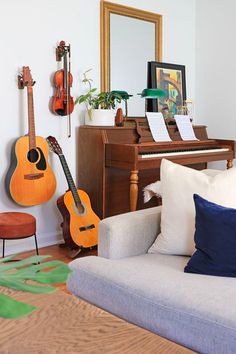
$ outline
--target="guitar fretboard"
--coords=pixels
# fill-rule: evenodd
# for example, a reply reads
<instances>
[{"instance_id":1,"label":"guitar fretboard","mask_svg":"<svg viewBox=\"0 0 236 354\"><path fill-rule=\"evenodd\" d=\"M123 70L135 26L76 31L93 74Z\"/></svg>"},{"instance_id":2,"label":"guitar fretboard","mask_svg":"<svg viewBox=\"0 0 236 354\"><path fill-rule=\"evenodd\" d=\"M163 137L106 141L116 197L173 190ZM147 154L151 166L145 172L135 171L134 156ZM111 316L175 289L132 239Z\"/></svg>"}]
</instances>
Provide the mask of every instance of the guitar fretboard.
<instances>
[{"instance_id":1,"label":"guitar fretboard","mask_svg":"<svg viewBox=\"0 0 236 354\"><path fill-rule=\"evenodd\" d=\"M29 134L29 148L32 149L36 149L36 145L35 130L34 110L33 99L33 91L32 86L28 86L27 88L28 100L28 116Z\"/></svg>"},{"instance_id":2,"label":"guitar fretboard","mask_svg":"<svg viewBox=\"0 0 236 354\"><path fill-rule=\"evenodd\" d=\"M63 154L59 154L59 156L65 175L67 180L68 186L71 192L72 192L73 198L77 207L81 207L82 205L82 203L77 191L77 189L76 187L70 171L66 160L64 155Z\"/></svg>"}]
</instances>

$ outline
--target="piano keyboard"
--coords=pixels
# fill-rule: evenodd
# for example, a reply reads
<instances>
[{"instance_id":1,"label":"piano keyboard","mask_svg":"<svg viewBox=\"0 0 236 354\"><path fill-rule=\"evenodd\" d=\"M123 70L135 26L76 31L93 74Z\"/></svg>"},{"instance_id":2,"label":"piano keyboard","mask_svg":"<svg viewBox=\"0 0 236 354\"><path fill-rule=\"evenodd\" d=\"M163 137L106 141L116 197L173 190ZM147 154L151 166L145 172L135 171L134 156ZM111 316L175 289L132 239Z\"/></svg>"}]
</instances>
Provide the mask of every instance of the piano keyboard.
<instances>
[{"instance_id":1,"label":"piano keyboard","mask_svg":"<svg viewBox=\"0 0 236 354\"><path fill-rule=\"evenodd\" d=\"M160 157L173 156L184 155L197 154L212 153L221 152L225 152L229 151L229 148L211 148L207 149L199 149L185 150L179 151L181 150L175 151L170 151L152 152L148 152L142 153L140 154L141 158L149 158Z\"/></svg>"}]
</instances>

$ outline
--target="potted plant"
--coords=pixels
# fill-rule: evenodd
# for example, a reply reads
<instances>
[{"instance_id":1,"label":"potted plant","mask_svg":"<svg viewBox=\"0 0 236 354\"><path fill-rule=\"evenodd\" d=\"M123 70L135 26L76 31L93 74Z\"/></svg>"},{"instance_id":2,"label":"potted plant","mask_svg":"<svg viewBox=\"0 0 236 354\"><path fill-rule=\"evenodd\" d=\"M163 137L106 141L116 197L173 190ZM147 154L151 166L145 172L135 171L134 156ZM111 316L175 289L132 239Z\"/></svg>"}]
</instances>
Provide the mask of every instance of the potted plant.
<instances>
[{"instance_id":1,"label":"potted plant","mask_svg":"<svg viewBox=\"0 0 236 354\"><path fill-rule=\"evenodd\" d=\"M116 104L120 103L123 99L122 96L117 93L111 92L104 92L96 93L97 89L92 87L92 79L87 77L87 74L91 69L83 73L84 78L83 78L82 82L87 85L89 88L87 93L79 96L75 101L75 104L80 103L78 104L84 103L86 107L85 118L85 124L90 125L114 125L115 111Z\"/></svg>"}]
</instances>

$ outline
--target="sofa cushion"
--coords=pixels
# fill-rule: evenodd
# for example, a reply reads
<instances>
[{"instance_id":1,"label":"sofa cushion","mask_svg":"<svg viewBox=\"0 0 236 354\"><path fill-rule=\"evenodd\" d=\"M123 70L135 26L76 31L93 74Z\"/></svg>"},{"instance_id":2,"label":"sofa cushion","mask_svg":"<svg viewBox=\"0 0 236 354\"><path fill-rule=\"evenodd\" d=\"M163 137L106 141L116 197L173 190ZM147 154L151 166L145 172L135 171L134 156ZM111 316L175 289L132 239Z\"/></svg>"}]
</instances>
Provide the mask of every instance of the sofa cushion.
<instances>
[{"instance_id":1,"label":"sofa cushion","mask_svg":"<svg viewBox=\"0 0 236 354\"><path fill-rule=\"evenodd\" d=\"M194 199L196 211L196 229L194 238L196 245L196 250L185 268L185 272L223 276L236 277L236 209L223 207L208 201L195 194Z\"/></svg>"},{"instance_id":2,"label":"sofa cushion","mask_svg":"<svg viewBox=\"0 0 236 354\"><path fill-rule=\"evenodd\" d=\"M193 198L194 192L211 201L224 206L236 208L236 168L223 171L213 176L207 175L201 171L196 170L162 159L161 168L162 211L161 222L161 232L148 252L158 252L167 254L184 255L191 255L195 250L194 236L195 226L195 210Z\"/></svg>"},{"instance_id":3,"label":"sofa cushion","mask_svg":"<svg viewBox=\"0 0 236 354\"><path fill-rule=\"evenodd\" d=\"M144 255L113 260L92 256L75 260L69 265L72 270L67 283L69 290L75 295L124 319L161 335L201 353L214 353L234 354L236 346L236 286L235 279L231 278L211 277L203 275L183 273L183 269L189 258L187 257L158 254L147 254Z\"/></svg>"}]
</instances>

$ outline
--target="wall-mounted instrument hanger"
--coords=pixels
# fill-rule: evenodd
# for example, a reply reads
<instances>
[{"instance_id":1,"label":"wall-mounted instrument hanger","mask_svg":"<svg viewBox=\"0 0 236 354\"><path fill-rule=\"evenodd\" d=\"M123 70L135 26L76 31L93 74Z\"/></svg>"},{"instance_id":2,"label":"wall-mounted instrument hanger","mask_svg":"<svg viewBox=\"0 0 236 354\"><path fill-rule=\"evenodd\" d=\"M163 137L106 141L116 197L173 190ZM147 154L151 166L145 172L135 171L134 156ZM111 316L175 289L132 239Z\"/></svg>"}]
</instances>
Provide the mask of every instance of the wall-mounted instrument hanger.
<instances>
[{"instance_id":1,"label":"wall-mounted instrument hanger","mask_svg":"<svg viewBox=\"0 0 236 354\"><path fill-rule=\"evenodd\" d=\"M54 83L56 90L51 103L51 108L54 113L61 116L68 116L68 137L72 136L71 135L71 114L74 109L74 104L73 97L70 96L70 89L72 85L73 79L72 75L70 71L71 67L70 59L71 53L70 49L70 45L66 45L64 41L61 41L59 45L56 50L56 60L59 61L63 60L63 68L55 72L54 77Z\"/></svg>"}]
</instances>

